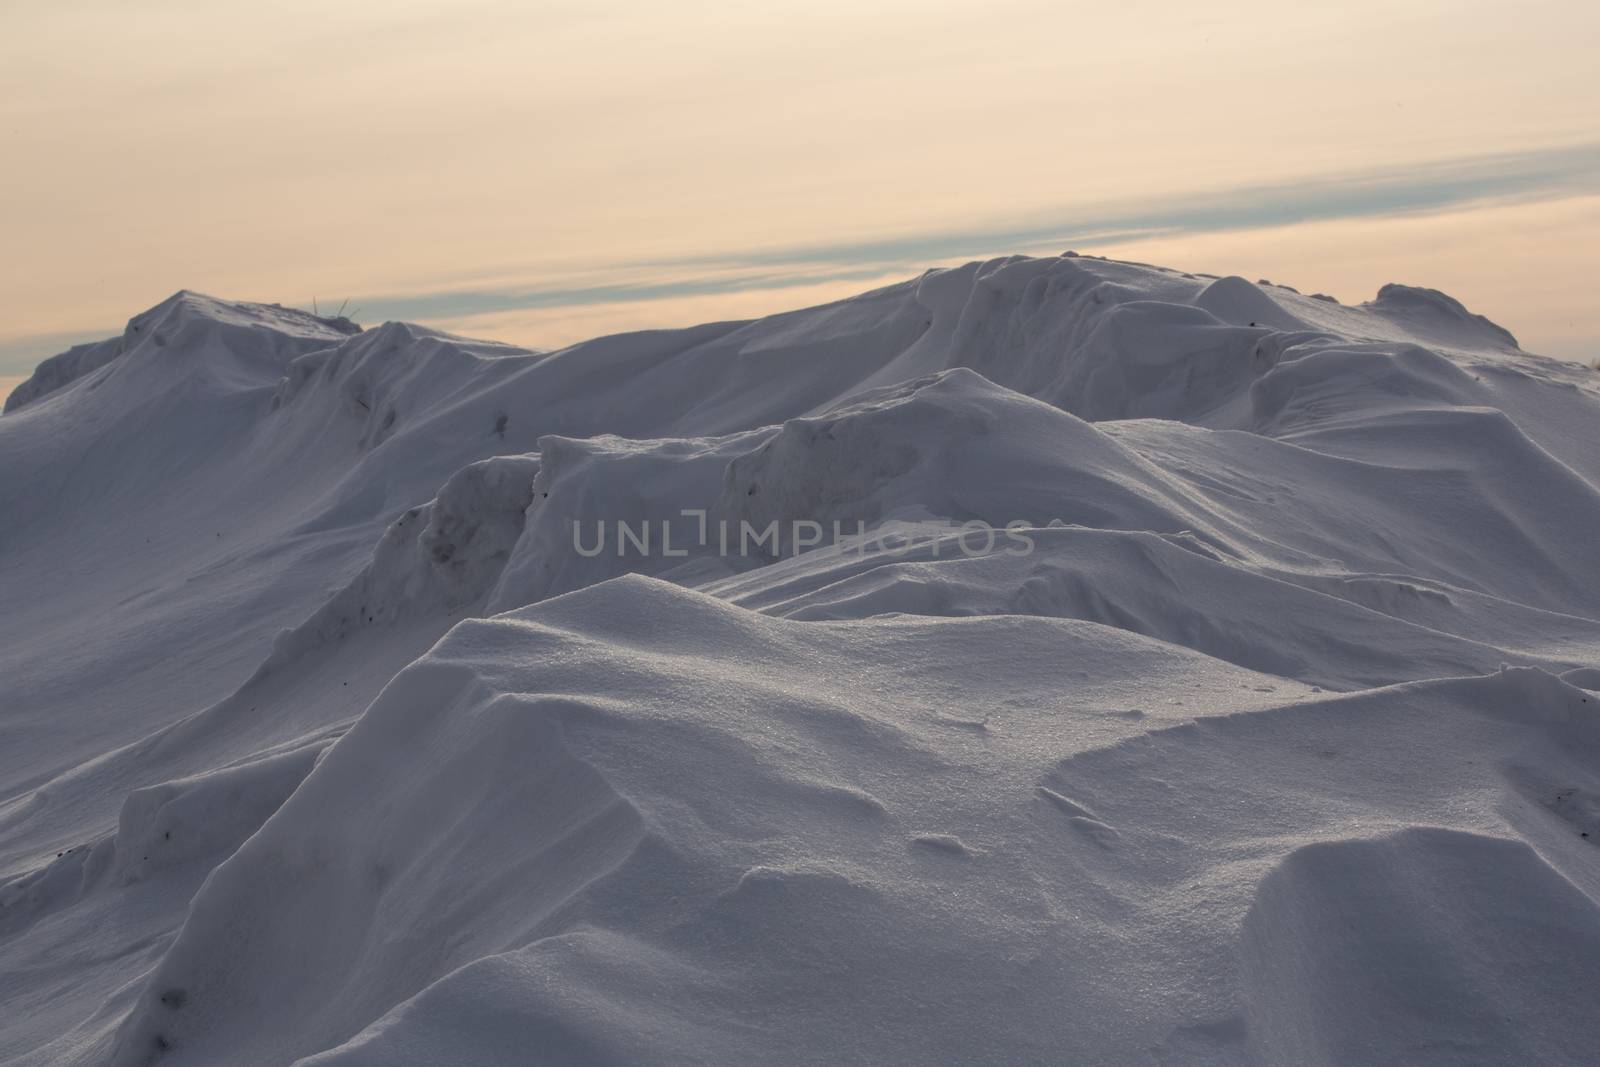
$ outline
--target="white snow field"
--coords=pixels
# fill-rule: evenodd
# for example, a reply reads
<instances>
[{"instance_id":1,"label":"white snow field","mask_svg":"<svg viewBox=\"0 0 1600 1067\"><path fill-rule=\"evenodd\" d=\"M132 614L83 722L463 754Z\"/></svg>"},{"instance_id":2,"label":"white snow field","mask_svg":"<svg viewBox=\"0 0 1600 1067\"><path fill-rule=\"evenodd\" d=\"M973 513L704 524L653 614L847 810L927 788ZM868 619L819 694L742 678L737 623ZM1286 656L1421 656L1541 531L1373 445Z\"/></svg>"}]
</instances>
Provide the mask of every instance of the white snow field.
<instances>
[{"instance_id":1,"label":"white snow field","mask_svg":"<svg viewBox=\"0 0 1600 1067\"><path fill-rule=\"evenodd\" d=\"M10 398L0 436L0 1064L189 1067L697 1064L1593 1064L1600 923L1600 374L1520 351L1510 334L1436 291L1392 285L1358 308L1274 286L1070 255L979 262L821 307L749 322L608 337L544 354L393 323L374 328L183 292L133 319L123 336L55 357ZM717 534L776 523L779 550L724 551Z\"/></svg>"}]
</instances>

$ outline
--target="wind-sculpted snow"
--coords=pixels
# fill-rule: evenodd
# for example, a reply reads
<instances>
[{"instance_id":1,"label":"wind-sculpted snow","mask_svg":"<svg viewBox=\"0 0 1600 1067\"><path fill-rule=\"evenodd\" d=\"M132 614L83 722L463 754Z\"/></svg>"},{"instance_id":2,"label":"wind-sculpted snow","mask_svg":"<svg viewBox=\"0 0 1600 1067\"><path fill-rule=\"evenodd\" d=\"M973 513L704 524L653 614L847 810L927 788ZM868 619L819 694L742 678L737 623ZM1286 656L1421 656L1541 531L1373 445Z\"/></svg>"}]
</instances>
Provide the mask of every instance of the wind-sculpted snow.
<instances>
[{"instance_id":1,"label":"wind-sculpted snow","mask_svg":"<svg viewBox=\"0 0 1600 1067\"><path fill-rule=\"evenodd\" d=\"M725 1055L830 1058L828 1051L899 1048L918 1061L958 1033L951 1008L1009 970L1006 954L1046 955L1052 895L1017 877L1061 861L1060 827L1039 804L1033 780L1071 746L1136 734L1144 722L1126 715L1134 684L1181 692L1186 714L1262 704L1307 691L1108 628L1055 620L1005 618L818 625L774 620L645 578L604 583L527 610L457 627L435 652L398 677L277 818L213 877L122 1036L117 1062L137 1063L160 1041L173 1062L285 1062L347 1039L351 990L375 1016L475 960L508 952L542 979L493 1008L551 1062L688 1062L717 1015L741 1015L779 997L789 1004L767 1037L724 1035ZM681 1028L651 1044L631 1006L659 995L651 974L683 982L670 1001ZM612 990L592 978L638 957L643 987ZM862 966L881 976L921 973L910 986L838 980ZM1044 1017L1057 993L1044 987L1038 1000L1009 1010ZM262 985L296 991L268 1009L254 993ZM1083 680L1074 666L1086 653L1098 661L1097 680ZM972 788L979 778L1013 796L1005 805ZM924 843L940 833L967 843L958 850ZM957 1047L980 1048L997 1036L972 1032ZM169 1010L160 994L185 990L183 1009ZM835 1031L808 1053L806 1034ZM971 915L946 896L973 897ZM858 1000L854 1026L840 1009ZM460 1055L472 1035L452 1034Z\"/></svg>"},{"instance_id":2,"label":"wind-sculpted snow","mask_svg":"<svg viewBox=\"0 0 1600 1067\"><path fill-rule=\"evenodd\" d=\"M1438 592L1439 609L1426 620L1410 620L1400 606L1367 606L1349 589L1320 592L1312 582L1286 580L1268 568L1224 557L1189 533L1174 535L1064 527L1027 530L1032 549L1027 555L998 551L969 557L953 531L887 561L876 553L839 561L808 555L704 587L710 592L764 613L809 620L851 619L894 613L947 616L1021 614L1083 619L1117 627L1196 650L1226 662L1336 690L1360 689L1420 677L1485 673L1507 663L1539 664L1558 671L1582 655L1550 655L1548 650L1576 637L1592 648L1600 646L1600 623L1528 613L1517 632L1499 632L1503 646L1472 638L1472 632L1491 632L1504 618L1500 602L1456 603ZM1423 599L1425 591L1371 579L1398 599Z\"/></svg>"},{"instance_id":3,"label":"wind-sculpted snow","mask_svg":"<svg viewBox=\"0 0 1600 1067\"><path fill-rule=\"evenodd\" d=\"M1600 978L1600 906L1520 840L1416 827L1385 838L1314 844L1293 852L1263 882L1242 931L1246 993L1255 1006L1257 1044L1267 1062L1306 1064L1391 1063L1423 1064L1580 1062L1589 1055L1593 1036L1578 1024L1590 1011L1588 992Z\"/></svg>"},{"instance_id":4,"label":"wind-sculpted snow","mask_svg":"<svg viewBox=\"0 0 1600 1067\"><path fill-rule=\"evenodd\" d=\"M343 639L358 627L387 626L408 615L453 613L480 602L493 587L522 534L526 512L532 503L534 478L541 466L537 456L498 456L467 465L449 479L429 504L407 510L385 531L369 563L356 578L301 625L280 634L260 674L293 664L318 646Z\"/></svg>"},{"instance_id":5,"label":"wind-sculpted snow","mask_svg":"<svg viewBox=\"0 0 1600 1067\"><path fill-rule=\"evenodd\" d=\"M1502 805L1528 806L1496 767L1495 752L1594 752L1600 729L1579 691L1535 671L1308 702L1307 689L1097 624L1009 616L811 624L771 619L648 579L617 580L456 631L396 681L267 827L212 877L121 1035L116 1063L138 1063L155 1046L169 1063L277 1063L339 1044L315 1063L499 1063L515 1048L537 1063L896 1060L919 1063L1168 1056L1244 1058L1258 1042L1267 1062L1370 994L1359 963L1299 987L1258 970L1317 952L1389 967L1380 927L1331 923L1338 936L1291 941L1255 934L1245 913L1300 908L1259 877L1281 862L1294 871L1302 840L1356 841L1398 824L1452 825L1488 840L1513 833ZM1590 984L1600 967L1580 949L1557 974L1487 971L1469 940L1426 967L1537 1006L1552 983ZM1507 871L1471 887L1467 927L1545 909ZM1536 1048L1578 1050L1588 1022L1547 1004ZM1545 845L1592 878L1587 845L1548 814L1533 813ZM1583 891L1551 869L1534 886L1579 917L1595 913ZM1471 1034L1487 1059L1528 1046L1510 1025ZM1226 949L1243 922L1245 959L1235 964ZM1362 1039L1406 1043L1401 1023ZM378 1020L360 1035L348 1031L356 1014ZM264 1006L259 989L293 990Z\"/></svg>"},{"instance_id":6,"label":"wind-sculpted snow","mask_svg":"<svg viewBox=\"0 0 1600 1067\"><path fill-rule=\"evenodd\" d=\"M717 511L728 518L760 524L801 520L876 523L885 518L913 513L960 522L977 519L1000 527L1015 519L1039 526L1052 519L1099 527L1172 531L1202 523L1205 517L1186 494L1173 492L1160 473L1091 423L993 384L971 370L959 369L868 393L817 416L789 421L767 444L729 463Z\"/></svg>"},{"instance_id":7,"label":"wind-sculpted snow","mask_svg":"<svg viewBox=\"0 0 1600 1067\"><path fill-rule=\"evenodd\" d=\"M547 436L538 440L542 468L533 483L523 531L490 597L489 612L508 610L633 571L658 573L686 565L690 556L705 563L707 554L697 542L703 519L684 512L706 512L713 504L727 464L772 434L764 430L713 438L633 440L607 435L581 439ZM650 546L625 556L616 523L622 519ZM719 570L726 561L711 560Z\"/></svg>"},{"instance_id":8,"label":"wind-sculpted snow","mask_svg":"<svg viewBox=\"0 0 1600 1067\"><path fill-rule=\"evenodd\" d=\"M132 320L124 336L46 361L0 422L0 1064L1002 1063L1584 1062L1596 953L1600 636L1600 378L1520 351L1512 335L1437 291L1395 284L1358 307L1285 287L1070 255L975 262L826 306L745 322L630 334L539 353L394 322L376 327L182 293Z\"/></svg>"}]
</instances>

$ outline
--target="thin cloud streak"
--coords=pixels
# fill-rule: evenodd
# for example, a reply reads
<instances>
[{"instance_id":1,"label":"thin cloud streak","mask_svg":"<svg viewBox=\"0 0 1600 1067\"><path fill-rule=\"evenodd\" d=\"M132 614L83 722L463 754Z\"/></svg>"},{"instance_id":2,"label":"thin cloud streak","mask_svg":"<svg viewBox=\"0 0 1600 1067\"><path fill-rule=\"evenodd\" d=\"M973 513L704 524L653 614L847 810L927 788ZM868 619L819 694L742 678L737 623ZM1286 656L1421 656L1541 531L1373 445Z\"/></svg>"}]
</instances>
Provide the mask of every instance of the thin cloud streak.
<instances>
[{"instance_id":1,"label":"thin cloud streak","mask_svg":"<svg viewBox=\"0 0 1600 1067\"><path fill-rule=\"evenodd\" d=\"M433 320L529 309L658 300L872 278L894 269L910 270L959 257L1032 250L1074 242L1123 243L1145 238L1282 227L1301 223L1441 212L1475 203L1544 200L1600 191L1600 142L1528 152L1490 155L1339 176L1318 182L1292 182L1180 197L1137 205L1114 205L1078 212L1070 219L971 228L879 239L616 264L611 271L646 276L639 281L576 286L504 286L399 295L372 295L357 298L369 318Z\"/></svg>"}]
</instances>

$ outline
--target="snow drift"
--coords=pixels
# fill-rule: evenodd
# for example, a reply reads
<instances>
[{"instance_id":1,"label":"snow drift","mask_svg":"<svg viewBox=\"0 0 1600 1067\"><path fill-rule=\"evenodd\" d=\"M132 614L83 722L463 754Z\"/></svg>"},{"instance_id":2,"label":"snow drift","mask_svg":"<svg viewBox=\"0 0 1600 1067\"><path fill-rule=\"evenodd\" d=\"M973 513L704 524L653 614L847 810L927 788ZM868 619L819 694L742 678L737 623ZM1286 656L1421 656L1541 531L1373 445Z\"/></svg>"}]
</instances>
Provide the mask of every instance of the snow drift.
<instances>
[{"instance_id":1,"label":"snow drift","mask_svg":"<svg viewBox=\"0 0 1600 1067\"><path fill-rule=\"evenodd\" d=\"M1600 705L1599 388L1594 372L1520 352L1512 335L1434 290L1392 285L1356 308L1274 286L1070 255L970 263L838 303L748 322L625 335L539 353L394 323L376 327L182 293L132 320L124 336L47 360L0 417L0 633L0 1064L1087 1063L1584 1062L1584 991L1600 979Z\"/></svg>"}]
</instances>

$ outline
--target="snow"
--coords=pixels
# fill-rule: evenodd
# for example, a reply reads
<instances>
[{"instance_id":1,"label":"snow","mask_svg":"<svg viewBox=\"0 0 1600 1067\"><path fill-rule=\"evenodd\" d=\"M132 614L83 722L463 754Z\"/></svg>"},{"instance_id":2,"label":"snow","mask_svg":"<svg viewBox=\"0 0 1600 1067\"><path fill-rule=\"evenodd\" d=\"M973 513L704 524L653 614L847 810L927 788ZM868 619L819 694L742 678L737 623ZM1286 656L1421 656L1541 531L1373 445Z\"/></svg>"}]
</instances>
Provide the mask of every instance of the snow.
<instances>
[{"instance_id":1,"label":"snow","mask_svg":"<svg viewBox=\"0 0 1600 1067\"><path fill-rule=\"evenodd\" d=\"M1273 285L1070 255L975 262L830 305L748 322L606 337L550 353L181 293L133 319L122 337L47 360L0 421L0 1064L1005 1063L1587 1063L1586 993L1600 980L1600 432L1600 381L1591 370L1521 352L1511 334L1437 291L1394 284L1355 308ZM778 534L741 552L740 530Z\"/></svg>"}]
</instances>

